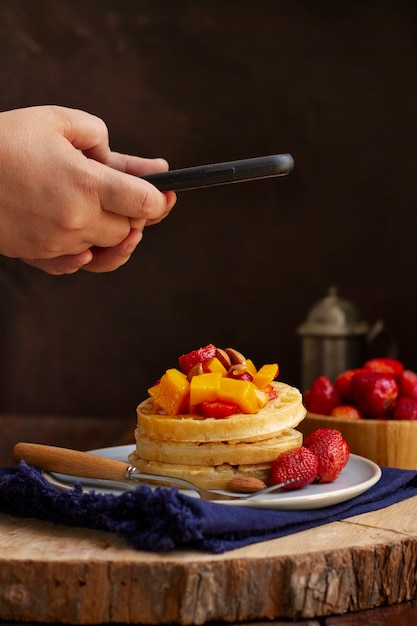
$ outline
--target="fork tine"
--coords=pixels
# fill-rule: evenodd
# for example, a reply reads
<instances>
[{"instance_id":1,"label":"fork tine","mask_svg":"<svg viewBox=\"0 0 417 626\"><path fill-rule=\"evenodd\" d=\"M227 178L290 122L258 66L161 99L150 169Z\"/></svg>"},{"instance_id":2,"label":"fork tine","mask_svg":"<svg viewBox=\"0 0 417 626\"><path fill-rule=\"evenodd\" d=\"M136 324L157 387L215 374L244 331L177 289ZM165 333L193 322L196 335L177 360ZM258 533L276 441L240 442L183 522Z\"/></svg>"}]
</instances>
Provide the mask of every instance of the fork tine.
<instances>
[{"instance_id":1,"label":"fork tine","mask_svg":"<svg viewBox=\"0 0 417 626\"><path fill-rule=\"evenodd\" d=\"M280 490L285 487L297 482L300 480L297 476L296 478L292 478L282 482L271 486L256 492L247 495L245 499L250 499L255 498L258 496L273 493Z\"/></svg>"}]
</instances>

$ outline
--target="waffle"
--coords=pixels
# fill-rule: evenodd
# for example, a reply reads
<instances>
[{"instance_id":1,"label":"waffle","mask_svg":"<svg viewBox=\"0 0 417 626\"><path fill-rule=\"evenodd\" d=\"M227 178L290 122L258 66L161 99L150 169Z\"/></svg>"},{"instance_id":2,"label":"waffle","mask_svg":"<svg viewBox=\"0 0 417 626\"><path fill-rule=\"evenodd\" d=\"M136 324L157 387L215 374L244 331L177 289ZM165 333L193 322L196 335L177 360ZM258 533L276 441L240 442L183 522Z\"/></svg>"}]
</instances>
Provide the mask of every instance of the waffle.
<instances>
[{"instance_id":1,"label":"waffle","mask_svg":"<svg viewBox=\"0 0 417 626\"><path fill-rule=\"evenodd\" d=\"M231 479L237 476L254 476L268 483L271 464L283 451L302 445L302 435L295 428L304 418L306 413L300 392L295 388L280 382L272 382L278 398L271 401L256 414L235 414L223 419L207 418L203 419L198 416L188 415L169 416L164 414L155 414L151 399L146 400L137 407L136 450L129 456L129 460L140 472L187 479L202 487L214 489L226 489Z\"/></svg>"}]
</instances>

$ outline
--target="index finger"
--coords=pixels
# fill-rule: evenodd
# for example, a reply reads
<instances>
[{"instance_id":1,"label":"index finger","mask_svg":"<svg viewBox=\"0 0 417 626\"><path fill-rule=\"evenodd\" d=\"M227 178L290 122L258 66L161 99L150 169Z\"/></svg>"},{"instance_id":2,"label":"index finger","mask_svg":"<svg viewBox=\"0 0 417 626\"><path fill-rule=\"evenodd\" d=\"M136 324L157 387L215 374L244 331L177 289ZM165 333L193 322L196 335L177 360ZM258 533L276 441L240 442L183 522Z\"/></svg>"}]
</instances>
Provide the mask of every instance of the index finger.
<instances>
[{"instance_id":1,"label":"index finger","mask_svg":"<svg viewBox=\"0 0 417 626\"><path fill-rule=\"evenodd\" d=\"M109 166L120 171L137 176L154 173L164 172L168 170L169 168L168 162L162 158L152 158L152 159L130 155L128 155L112 151L109 159L107 163Z\"/></svg>"}]
</instances>

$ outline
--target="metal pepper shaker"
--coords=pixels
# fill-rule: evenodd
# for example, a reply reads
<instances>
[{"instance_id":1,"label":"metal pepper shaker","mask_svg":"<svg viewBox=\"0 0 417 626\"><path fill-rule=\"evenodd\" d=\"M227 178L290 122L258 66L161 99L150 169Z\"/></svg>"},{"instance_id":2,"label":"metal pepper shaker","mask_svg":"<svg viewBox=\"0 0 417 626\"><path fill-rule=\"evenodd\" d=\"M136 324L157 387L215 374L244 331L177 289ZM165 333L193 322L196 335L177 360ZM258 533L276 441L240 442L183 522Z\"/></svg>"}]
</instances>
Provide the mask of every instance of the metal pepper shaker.
<instances>
[{"instance_id":1,"label":"metal pepper shaker","mask_svg":"<svg viewBox=\"0 0 417 626\"><path fill-rule=\"evenodd\" d=\"M359 311L353 303L339 296L336 287L330 287L326 296L315 304L310 310L304 323L298 327L297 332L301 339L301 387L303 392L309 388L314 379L322 375L327 375L332 381L343 371L361 366L367 357L369 342L374 340L384 329L384 323L379 319L371 329L366 321L360 319Z\"/></svg>"}]
</instances>

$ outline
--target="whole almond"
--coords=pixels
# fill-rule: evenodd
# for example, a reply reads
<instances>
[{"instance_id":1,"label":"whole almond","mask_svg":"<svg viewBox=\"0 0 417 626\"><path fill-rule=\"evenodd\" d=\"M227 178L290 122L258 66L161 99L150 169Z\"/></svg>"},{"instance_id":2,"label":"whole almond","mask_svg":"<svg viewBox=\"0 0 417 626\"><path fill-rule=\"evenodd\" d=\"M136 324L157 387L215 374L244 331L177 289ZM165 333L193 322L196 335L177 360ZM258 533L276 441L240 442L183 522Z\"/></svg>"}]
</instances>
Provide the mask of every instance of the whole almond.
<instances>
[{"instance_id":1,"label":"whole almond","mask_svg":"<svg viewBox=\"0 0 417 626\"><path fill-rule=\"evenodd\" d=\"M235 364L243 364L247 361L246 360L245 356L241 353L233 348L226 348L225 351L228 356L229 356L232 365Z\"/></svg>"},{"instance_id":2,"label":"whole almond","mask_svg":"<svg viewBox=\"0 0 417 626\"><path fill-rule=\"evenodd\" d=\"M196 363L198 364L194 365L188 373L187 376L187 380L190 382L193 376L199 375L203 374L204 370L203 369L202 363Z\"/></svg>"},{"instance_id":3,"label":"whole almond","mask_svg":"<svg viewBox=\"0 0 417 626\"><path fill-rule=\"evenodd\" d=\"M254 493L261 490L267 488L264 482L258 478L252 477L237 476L232 479L229 483L229 488L235 491L246 493Z\"/></svg>"},{"instance_id":4,"label":"whole almond","mask_svg":"<svg viewBox=\"0 0 417 626\"><path fill-rule=\"evenodd\" d=\"M231 364L231 360L227 353L223 349L219 348L216 348L216 355L215 355L222 364L226 369L227 370L230 368Z\"/></svg>"}]
</instances>

